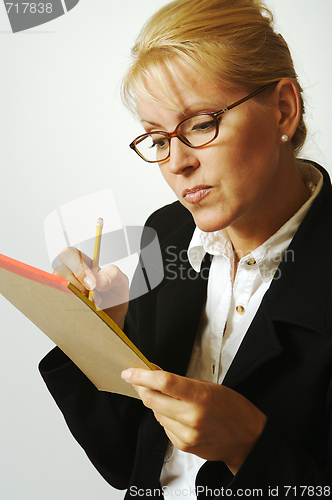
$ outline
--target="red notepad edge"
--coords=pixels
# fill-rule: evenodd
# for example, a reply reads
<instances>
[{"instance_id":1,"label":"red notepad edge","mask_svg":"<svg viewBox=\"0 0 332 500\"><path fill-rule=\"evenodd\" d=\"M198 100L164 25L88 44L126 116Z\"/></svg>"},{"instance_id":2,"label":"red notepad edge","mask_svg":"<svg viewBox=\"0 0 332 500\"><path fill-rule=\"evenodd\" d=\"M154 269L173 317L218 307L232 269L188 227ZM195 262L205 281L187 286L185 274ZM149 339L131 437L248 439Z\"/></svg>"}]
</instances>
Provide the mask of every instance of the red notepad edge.
<instances>
[{"instance_id":1,"label":"red notepad edge","mask_svg":"<svg viewBox=\"0 0 332 500\"><path fill-rule=\"evenodd\" d=\"M40 283L51 287L69 294L74 294L68 287L68 281L63 278L54 275L34 267L30 266L19 261L13 259L2 254L0 254L0 267L23 277Z\"/></svg>"}]
</instances>

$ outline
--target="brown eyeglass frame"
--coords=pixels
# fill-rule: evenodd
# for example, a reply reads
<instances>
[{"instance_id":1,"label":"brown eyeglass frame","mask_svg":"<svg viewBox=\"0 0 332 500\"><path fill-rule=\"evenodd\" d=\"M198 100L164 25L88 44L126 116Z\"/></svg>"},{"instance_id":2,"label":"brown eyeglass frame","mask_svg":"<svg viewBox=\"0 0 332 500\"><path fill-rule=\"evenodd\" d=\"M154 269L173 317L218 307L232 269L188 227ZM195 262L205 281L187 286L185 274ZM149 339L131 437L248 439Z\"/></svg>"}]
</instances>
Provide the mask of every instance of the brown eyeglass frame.
<instances>
[{"instance_id":1,"label":"brown eyeglass frame","mask_svg":"<svg viewBox=\"0 0 332 500\"><path fill-rule=\"evenodd\" d=\"M203 112L188 118L187 118L179 123L173 132L169 133L162 131L154 131L150 133L146 133L139 136L128 146L132 149L145 161L149 163L158 163L166 161L170 158L170 142L172 138L177 137L182 143L191 148L196 149L203 147L209 144L215 140L219 133L219 122L218 118L224 113L232 109L259 94L268 88L273 85L277 85L278 82L272 82L267 84L243 98L217 112ZM207 142L199 146L194 146L187 141L185 137L178 133L178 130L181 125L188 120L190 120L196 116L201 116L204 115L209 116L214 119L216 126L216 130L215 134L213 138ZM147 137L152 134L158 134L162 135L168 139L169 143L169 152L166 158L162 160L148 160L136 149L136 144L138 144Z\"/></svg>"}]
</instances>

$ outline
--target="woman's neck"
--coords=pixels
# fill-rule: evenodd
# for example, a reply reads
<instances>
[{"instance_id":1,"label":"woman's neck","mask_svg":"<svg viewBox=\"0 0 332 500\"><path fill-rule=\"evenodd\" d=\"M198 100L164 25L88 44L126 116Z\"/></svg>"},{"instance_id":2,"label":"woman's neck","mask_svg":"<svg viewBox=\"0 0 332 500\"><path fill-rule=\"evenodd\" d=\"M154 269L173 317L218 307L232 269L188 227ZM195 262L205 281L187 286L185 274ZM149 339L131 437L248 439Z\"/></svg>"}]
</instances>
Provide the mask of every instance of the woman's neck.
<instances>
[{"instance_id":1,"label":"woman's neck","mask_svg":"<svg viewBox=\"0 0 332 500\"><path fill-rule=\"evenodd\" d=\"M238 261L268 240L274 234L303 206L310 196L307 186L304 183L294 160L294 165L290 173L287 178L281 179L280 185L276 187L275 192L265 204L263 203L244 220L242 219L227 228L228 235L233 245Z\"/></svg>"}]
</instances>

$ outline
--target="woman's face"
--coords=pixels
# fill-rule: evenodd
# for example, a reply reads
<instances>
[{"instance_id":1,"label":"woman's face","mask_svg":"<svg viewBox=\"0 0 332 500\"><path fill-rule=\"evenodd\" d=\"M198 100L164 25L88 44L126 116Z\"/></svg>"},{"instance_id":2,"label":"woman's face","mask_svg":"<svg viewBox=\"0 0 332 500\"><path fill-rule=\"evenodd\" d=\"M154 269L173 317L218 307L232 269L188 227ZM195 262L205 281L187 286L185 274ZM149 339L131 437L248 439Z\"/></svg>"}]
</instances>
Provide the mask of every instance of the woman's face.
<instances>
[{"instance_id":1,"label":"woman's face","mask_svg":"<svg viewBox=\"0 0 332 500\"><path fill-rule=\"evenodd\" d=\"M171 139L170 158L159 165L163 176L180 201L193 215L196 225L203 231L214 231L229 227L257 227L263 217L272 217L281 196L283 175L279 152L278 123L281 117L277 105L273 107L273 94L268 112L252 100L247 101L222 115L218 137L210 144L200 149L191 149L176 138ZM218 111L237 101L249 93L218 88L195 72L186 72L182 69L180 77L187 83L185 87L178 81L170 81L168 88L174 100L183 112L167 109L163 106L143 99L138 99L138 112L145 130L149 132L156 130L172 132L181 120L201 112ZM154 93L160 100L165 100L164 94L150 83Z\"/></svg>"}]
</instances>

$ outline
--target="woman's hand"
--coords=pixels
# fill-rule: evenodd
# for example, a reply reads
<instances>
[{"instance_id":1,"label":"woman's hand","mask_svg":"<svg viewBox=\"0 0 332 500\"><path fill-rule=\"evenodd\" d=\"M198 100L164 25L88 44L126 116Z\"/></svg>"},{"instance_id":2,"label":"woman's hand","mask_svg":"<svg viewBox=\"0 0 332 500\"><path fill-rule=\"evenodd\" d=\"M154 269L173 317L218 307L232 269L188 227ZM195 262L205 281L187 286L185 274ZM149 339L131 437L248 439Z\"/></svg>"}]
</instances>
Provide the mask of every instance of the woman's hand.
<instances>
[{"instance_id":1,"label":"woman's hand","mask_svg":"<svg viewBox=\"0 0 332 500\"><path fill-rule=\"evenodd\" d=\"M224 386L196 379L190 379L166 372L160 371L152 371L131 368L122 372L122 377L134 386L145 406L153 411L157 420L164 428L167 435L174 445L181 450L212 461L224 461L234 476L251 450L264 428L266 421L266 416L248 400L238 393Z\"/></svg>"},{"instance_id":2,"label":"woman's hand","mask_svg":"<svg viewBox=\"0 0 332 500\"><path fill-rule=\"evenodd\" d=\"M124 319L128 309L129 297L129 284L127 276L120 271L118 267L111 265L106 266L102 269L98 268L98 272L96 274L91 270L92 260L77 249L72 247L67 247L58 255L62 264L54 270L53 274L64 278L73 284L78 290L87 295L90 290L94 290L94 302L109 315L122 330L124 323Z\"/></svg>"}]
</instances>

